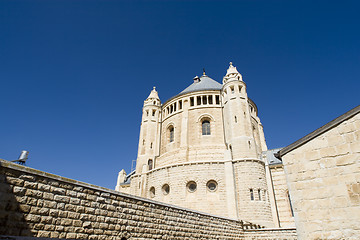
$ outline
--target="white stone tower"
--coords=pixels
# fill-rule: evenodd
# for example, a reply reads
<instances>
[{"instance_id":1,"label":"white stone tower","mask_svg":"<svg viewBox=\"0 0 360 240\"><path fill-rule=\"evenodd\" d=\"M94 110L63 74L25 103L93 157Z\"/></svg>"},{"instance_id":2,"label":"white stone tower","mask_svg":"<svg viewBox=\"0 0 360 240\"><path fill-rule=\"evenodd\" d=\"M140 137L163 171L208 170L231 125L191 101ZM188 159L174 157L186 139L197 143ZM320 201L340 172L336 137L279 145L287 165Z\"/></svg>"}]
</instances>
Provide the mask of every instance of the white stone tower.
<instances>
[{"instance_id":1,"label":"white stone tower","mask_svg":"<svg viewBox=\"0 0 360 240\"><path fill-rule=\"evenodd\" d=\"M147 99L144 101L142 118L140 132L138 150L138 155L136 167L136 172L140 173L148 171L154 168L155 164L155 156L159 155L160 130L161 110L161 103L157 92L154 87Z\"/></svg>"},{"instance_id":2,"label":"white stone tower","mask_svg":"<svg viewBox=\"0 0 360 240\"><path fill-rule=\"evenodd\" d=\"M269 201L262 201L268 198L265 165L264 161L261 158L261 152L267 150L260 121L257 115L257 110L256 105L247 97L246 86L241 75L231 62L226 74L223 79L222 98L224 121L225 139L227 147L230 150L234 175L236 193L238 217L240 219L250 219L255 222L260 222L265 225L271 225L272 219L271 209Z\"/></svg>"}]
</instances>

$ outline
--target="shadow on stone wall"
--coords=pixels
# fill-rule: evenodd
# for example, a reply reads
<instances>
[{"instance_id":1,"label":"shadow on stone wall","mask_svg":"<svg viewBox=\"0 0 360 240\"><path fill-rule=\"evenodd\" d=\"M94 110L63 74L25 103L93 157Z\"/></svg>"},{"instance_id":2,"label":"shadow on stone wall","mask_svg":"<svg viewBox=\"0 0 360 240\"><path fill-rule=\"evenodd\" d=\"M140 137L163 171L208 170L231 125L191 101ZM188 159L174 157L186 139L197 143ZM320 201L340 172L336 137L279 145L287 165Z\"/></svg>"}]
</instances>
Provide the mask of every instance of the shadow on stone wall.
<instances>
[{"instance_id":1,"label":"shadow on stone wall","mask_svg":"<svg viewBox=\"0 0 360 240\"><path fill-rule=\"evenodd\" d=\"M1 168L0 173L0 235L23 236L34 236L29 225L26 221L24 213L30 211L30 206L26 205L26 198L25 193L26 189L23 188L24 180L12 175L10 172L5 172L4 168ZM1 167L1 161L0 164Z\"/></svg>"}]
</instances>

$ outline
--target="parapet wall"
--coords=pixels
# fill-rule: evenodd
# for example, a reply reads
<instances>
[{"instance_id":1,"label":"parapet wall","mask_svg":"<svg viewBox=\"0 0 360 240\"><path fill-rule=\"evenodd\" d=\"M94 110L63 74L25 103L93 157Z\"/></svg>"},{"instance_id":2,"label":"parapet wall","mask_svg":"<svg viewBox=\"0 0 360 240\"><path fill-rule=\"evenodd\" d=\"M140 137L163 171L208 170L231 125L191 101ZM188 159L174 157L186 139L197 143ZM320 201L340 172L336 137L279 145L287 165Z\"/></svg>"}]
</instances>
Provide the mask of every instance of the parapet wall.
<instances>
[{"instance_id":1,"label":"parapet wall","mask_svg":"<svg viewBox=\"0 0 360 240\"><path fill-rule=\"evenodd\" d=\"M209 239L245 239L244 229L250 226L240 221L215 216L137 197L85 183L80 182L0 160L0 235L40 237L46 238L81 239ZM252 228L259 228L253 224ZM269 237L268 239L278 239Z\"/></svg>"}]
</instances>

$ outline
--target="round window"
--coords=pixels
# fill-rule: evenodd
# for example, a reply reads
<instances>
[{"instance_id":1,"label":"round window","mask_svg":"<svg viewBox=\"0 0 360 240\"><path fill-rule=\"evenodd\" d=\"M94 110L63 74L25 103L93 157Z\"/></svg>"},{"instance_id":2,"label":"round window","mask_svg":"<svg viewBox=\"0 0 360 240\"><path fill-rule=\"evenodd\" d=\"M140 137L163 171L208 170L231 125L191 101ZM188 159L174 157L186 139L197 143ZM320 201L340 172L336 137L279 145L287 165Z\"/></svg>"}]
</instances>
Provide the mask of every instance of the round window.
<instances>
[{"instance_id":1,"label":"round window","mask_svg":"<svg viewBox=\"0 0 360 240\"><path fill-rule=\"evenodd\" d=\"M150 197L153 198L155 197L155 187L151 187L150 190Z\"/></svg>"},{"instance_id":2,"label":"round window","mask_svg":"<svg viewBox=\"0 0 360 240\"><path fill-rule=\"evenodd\" d=\"M170 186L168 184L164 184L162 187L163 194L165 195L169 194L170 190Z\"/></svg>"},{"instance_id":3,"label":"round window","mask_svg":"<svg viewBox=\"0 0 360 240\"><path fill-rule=\"evenodd\" d=\"M192 181L190 181L189 183L188 181L187 188L189 192L195 192L197 188L197 186L196 182Z\"/></svg>"},{"instance_id":4,"label":"round window","mask_svg":"<svg viewBox=\"0 0 360 240\"><path fill-rule=\"evenodd\" d=\"M217 185L218 185L216 181L212 180L211 180L209 181L208 181L207 185L207 189L212 192L216 191L217 189Z\"/></svg>"}]
</instances>

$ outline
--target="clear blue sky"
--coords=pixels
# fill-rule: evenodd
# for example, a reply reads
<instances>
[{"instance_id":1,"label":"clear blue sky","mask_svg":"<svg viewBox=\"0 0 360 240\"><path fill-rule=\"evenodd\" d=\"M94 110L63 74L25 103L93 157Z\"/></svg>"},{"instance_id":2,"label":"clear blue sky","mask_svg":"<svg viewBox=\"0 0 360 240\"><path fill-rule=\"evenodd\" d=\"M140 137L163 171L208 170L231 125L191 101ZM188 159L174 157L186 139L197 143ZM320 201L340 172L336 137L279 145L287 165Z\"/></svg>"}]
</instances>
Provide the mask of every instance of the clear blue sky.
<instances>
[{"instance_id":1,"label":"clear blue sky","mask_svg":"<svg viewBox=\"0 0 360 240\"><path fill-rule=\"evenodd\" d=\"M0 80L1 84L0 105L0 158L9 160L16 159L23 148L30 151L28 166L63 176L114 189L118 172L123 168L129 173L132 160L136 158L142 103L155 85L163 102L175 95L192 83L192 77L202 74L202 68L206 68L207 75L221 82L230 61L237 67L247 85L248 96L257 104L269 149L286 146L356 106L360 103L360 18L358 1L157 1L11 1L1 0L0 5Z\"/></svg>"}]
</instances>

